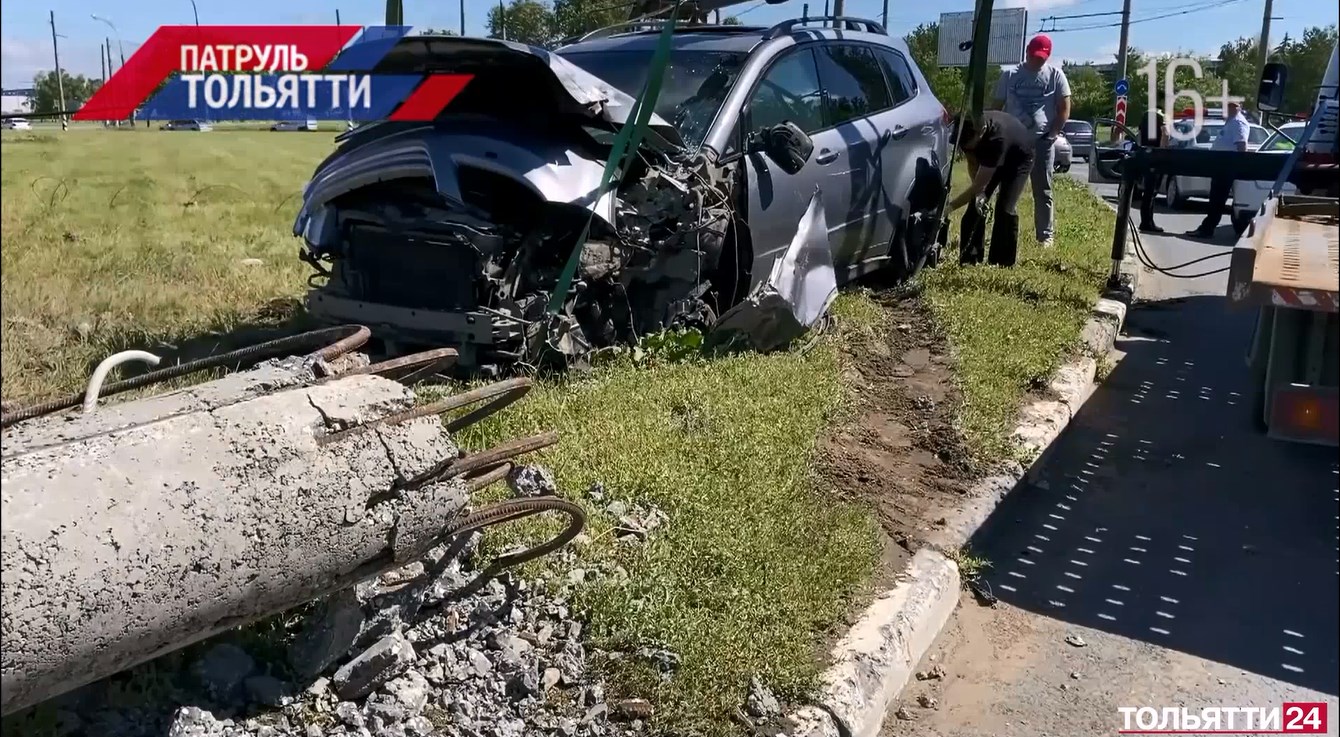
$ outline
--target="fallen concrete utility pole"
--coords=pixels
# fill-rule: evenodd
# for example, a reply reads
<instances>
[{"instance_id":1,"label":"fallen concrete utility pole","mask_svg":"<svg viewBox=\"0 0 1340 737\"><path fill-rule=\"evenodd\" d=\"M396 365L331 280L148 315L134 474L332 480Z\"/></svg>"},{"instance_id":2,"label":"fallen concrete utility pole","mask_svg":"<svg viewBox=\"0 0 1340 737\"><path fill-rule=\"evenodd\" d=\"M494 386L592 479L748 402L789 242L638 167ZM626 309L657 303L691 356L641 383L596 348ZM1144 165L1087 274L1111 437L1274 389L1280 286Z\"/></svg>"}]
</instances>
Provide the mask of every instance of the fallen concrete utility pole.
<instances>
[{"instance_id":1,"label":"fallen concrete utility pole","mask_svg":"<svg viewBox=\"0 0 1340 737\"><path fill-rule=\"evenodd\" d=\"M451 536L544 511L560 511L571 518L566 532L547 543L495 562L494 569L550 552L576 536L584 522L580 508L556 498L517 499L465 512L470 492L505 476L513 457L557 442L552 432L475 453L461 453L449 434L519 398L530 386L525 378L498 383L416 409L413 391L384 375L412 371L420 355L319 378L311 370L333 356L315 354L266 364L191 388L78 413L39 416L5 430L1 485L3 586L2 713L8 714L234 627L253 622L414 560ZM441 414L491 400L463 417L445 420ZM427 357L439 361L448 350Z\"/></svg>"}]
</instances>

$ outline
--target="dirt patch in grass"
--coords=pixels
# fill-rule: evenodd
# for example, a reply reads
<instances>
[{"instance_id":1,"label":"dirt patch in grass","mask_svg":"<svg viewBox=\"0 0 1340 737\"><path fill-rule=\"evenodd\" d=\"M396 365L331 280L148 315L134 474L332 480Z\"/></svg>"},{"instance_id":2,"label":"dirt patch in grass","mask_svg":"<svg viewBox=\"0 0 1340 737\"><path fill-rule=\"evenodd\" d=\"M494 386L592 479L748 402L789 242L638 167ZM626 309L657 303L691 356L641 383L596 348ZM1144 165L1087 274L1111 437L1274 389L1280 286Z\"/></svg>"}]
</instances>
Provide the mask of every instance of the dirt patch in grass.
<instances>
[{"instance_id":1,"label":"dirt patch in grass","mask_svg":"<svg viewBox=\"0 0 1340 737\"><path fill-rule=\"evenodd\" d=\"M926 308L916 297L900 298L890 292L874 296L882 314L869 332L853 335L842 347L850 381L854 386L852 411L846 420L831 430L821 442L820 469L837 496L861 501L871 507L886 533L902 552L888 563L900 568L919 546L926 532L960 503L974 474L969 454L953 424L961 398L953 378L953 366L946 342L935 331Z\"/></svg>"}]
</instances>

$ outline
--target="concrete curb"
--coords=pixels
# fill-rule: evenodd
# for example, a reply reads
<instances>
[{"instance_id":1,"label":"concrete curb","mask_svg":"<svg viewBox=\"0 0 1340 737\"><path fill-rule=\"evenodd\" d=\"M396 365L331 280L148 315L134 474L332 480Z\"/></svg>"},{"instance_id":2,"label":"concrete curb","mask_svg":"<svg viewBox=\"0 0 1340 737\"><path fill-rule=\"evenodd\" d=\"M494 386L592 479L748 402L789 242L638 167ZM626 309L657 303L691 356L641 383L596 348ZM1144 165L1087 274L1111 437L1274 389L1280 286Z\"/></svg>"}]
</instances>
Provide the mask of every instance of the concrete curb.
<instances>
[{"instance_id":1,"label":"concrete curb","mask_svg":"<svg viewBox=\"0 0 1340 737\"><path fill-rule=\"evenodd\" d=\"M1123 326L1139 272L1128 256L1122 271L1131 278L1131 290L1106 294L1098 300L1082 332L1083 355L1058 369L1049 385L1056 399L1035 401L1023 409L1013 437L1036 457L1027 470L1020 464L980 481L967 496L971 501L927 539L927 546L918 551L898 577L897 583L873 602L833 649L833 663L821 678L821 693L816 706L805 707L788 716L793 725L790 734L800 737L877 737L889 706L913 676L916 667L951 616L959 601L960 574L952 557L984 523L1005 496L1020 483L1033 480L1047 461L1051 447L1092 392L1099 362L1112 349Z\"/></svg>"}]
</instances>

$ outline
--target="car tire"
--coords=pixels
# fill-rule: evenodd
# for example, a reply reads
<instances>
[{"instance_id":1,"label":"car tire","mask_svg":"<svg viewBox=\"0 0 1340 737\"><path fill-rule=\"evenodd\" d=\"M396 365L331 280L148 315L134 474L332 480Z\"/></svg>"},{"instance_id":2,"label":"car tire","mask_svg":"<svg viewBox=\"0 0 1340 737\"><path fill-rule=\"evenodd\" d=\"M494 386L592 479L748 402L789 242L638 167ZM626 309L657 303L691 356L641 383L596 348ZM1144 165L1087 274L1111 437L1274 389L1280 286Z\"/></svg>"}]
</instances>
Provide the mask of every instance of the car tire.
<instances>
[{"instance_id":1,"label":"car tire","mask_svg":"<svg viewBox=\"0 0 1340 737\"><path fill-rule=\"evenodd\" d=\"M1170 176L1166 185L1165 194L1165 199L1169 208L1175 210L1180 210L1185 206L1187 199L1181 193L1181 191L1177 184L1175 176Z\"/></svg>"}]
</instances>

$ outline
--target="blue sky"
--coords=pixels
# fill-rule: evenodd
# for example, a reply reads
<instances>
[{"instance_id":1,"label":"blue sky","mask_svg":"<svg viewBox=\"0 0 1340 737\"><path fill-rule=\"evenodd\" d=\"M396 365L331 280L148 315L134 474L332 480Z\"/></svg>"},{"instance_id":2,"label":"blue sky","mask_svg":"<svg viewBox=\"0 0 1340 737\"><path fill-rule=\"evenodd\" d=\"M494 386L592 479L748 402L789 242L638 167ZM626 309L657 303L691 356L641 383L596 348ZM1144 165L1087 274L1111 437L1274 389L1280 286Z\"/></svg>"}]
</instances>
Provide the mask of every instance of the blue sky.
<instances>
[{"instance_id":1,"label":"blue sky","mask_svg":"<svg viewBox=\"0 0 1340 737\"><path fill-rule=\"evenodd\" d=\"M99 43L111 35L115 56L118 40L127 57L158 25L193 23L191 0L48 0L44 3L7 2L0 6L3 34L1 69L4 87L28 86L35 72L52 68L52 48L48 12L54 10L63 65L73 73L99 75ZM1212 51L1227 39L1259 35L1264 0L1132 0L1131 44L1149 52ZM202 24L296 24L333 23L337 7L345 24L373 25L383 21L384 0L196 0ZM1110 61L1118 45L1118 28L1102 27L1053 34L1057 58ZM1275 0L1272 33L1274 43L1286 32L1298 34L1304 27L1337 23L1336 5L1320 0ZM1121 0L1005 0L1004 5L1028 6L1030 31L1038 28L1043 17L1121 11ZM923 22L936 20L941 12L972 10L972 0L922 4L905 0L890 0L890 29L901 34ZM405 18L410 25L457 28L460 21L459 0L405 0ZM792 0L779 7L747 2L738 6L745 22L762 24L800 15L803 0ZM470 35L483 34L487 0L466 0L466 30ZM847 14L879 18L884 0L847 0ZM1119 15L1055 20L1055 28L1061 29L1117 23ZM822 9L824 0L809 0L812 13ZM108 19L117 31L90 17L92 13ZM1140 20L1180 12L1160 20Z\"/></svg>"}]
</instances>

